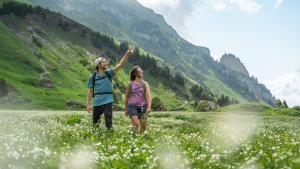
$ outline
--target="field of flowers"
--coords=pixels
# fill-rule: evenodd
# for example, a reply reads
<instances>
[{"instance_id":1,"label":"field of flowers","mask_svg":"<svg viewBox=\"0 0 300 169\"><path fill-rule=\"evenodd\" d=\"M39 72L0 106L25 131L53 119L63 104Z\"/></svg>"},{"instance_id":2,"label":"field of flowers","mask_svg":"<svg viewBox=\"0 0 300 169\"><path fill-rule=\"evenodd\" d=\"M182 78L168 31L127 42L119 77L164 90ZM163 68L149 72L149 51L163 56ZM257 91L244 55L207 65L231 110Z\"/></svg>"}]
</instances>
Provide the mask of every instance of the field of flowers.
<instances>
[{"instance_id":1,"label":"field of flowers","mask_svg":"<svg viewBox=\"0 0 300 169\"><path fill-rule=\"evenodd\" d=\"M186 168L289 168L300 168L300 117L279 115L273 116L257 112L208 112L204 113L194 112L154 112L148 117L149 127L145 134L135 134L131 133L130 120L121 112L114 112L113 131L105 131L103 116L99 129L93 129L91 123L91 114L83 112L35 111L9 111L1 110L0 115L0 169L58 168L62 169L103 168L161 168L165 169Z\"/></svg>"}]
</instances>

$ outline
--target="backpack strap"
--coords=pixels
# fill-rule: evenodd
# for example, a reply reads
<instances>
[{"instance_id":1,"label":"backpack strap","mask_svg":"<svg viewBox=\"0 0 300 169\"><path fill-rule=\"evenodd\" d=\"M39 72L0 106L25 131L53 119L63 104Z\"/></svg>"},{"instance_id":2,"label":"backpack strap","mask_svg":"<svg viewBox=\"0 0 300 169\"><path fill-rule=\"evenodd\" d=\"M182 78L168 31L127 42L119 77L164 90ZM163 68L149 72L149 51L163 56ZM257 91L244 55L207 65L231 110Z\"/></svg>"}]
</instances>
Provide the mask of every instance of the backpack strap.
<instances>
[{"instance_id":1,"label":"backpack strap","mask_svg":"<svg viewBox=\"0 0 300 169\"><path fill-rule=\"evenodd\" d=\"M96 95L111 94L114 94L111 92L103 92L99 93L95 93L94 92L93 97Z\"/></svg>"},{"instance_id":2,"label":"backpack strap","mask_svg":"<svg viewBox=\"0 0 300 169\"><path fill-rule=\"evenodd\" d=\"M142 81L142 85L144 90L144 93L146 93L146 83L143 79Z\"/></svg>"},{"instance_id":3,"label":"backpack strap","mask_svg":"<svg viewBox=\"0 0 300 169\"><path fill-rule=\"evenodd\" d=\"M112 78L108 71L105 71L105 75L108 77L111 82L112 82Z\"/></svg>"},{"instance_id":4,"label":"backpack strap","mask_svg":"<svg viewBox=\"0 0 300 169\"><path fill-rule=\"evenodd\" d=\"M128 84L128 94L129 96L132 92L132 82L131 80Z\"/></svg>"},{"instance_id":5,"label":"backpack strap","mask_svg":"<svg viewBox=\"0 0 300 169\"><path fill-rule=\"evenodd\" d=\"M113 89L117 89L112 80L112 77L110 73L109 75L109 71L105 71L105 73L108 78L112 84Z\"/></svg>"},{"instance_id":6,"label":"backpack strap","mask_svg":"<svg viewBox=\"0 0 300 169\"><path fill-rule=\"evenodd\" d=\"M96 72L94 72L92 76L92 80L93 90L93 96L94 98L95 88L95 83L96 79L95 81L96 76Z\"/></svg>"},{"instance_id":7,"label":"backpack strap","mask_svg":"<svg viewBox=\"0 0 300 169\"><path fill-rule=\"evenodd\" d=\"M146 83L143 79L142 82L142 86L144 90L144 97L147 102L146 91Z\"/></svg>"}]
</instances>

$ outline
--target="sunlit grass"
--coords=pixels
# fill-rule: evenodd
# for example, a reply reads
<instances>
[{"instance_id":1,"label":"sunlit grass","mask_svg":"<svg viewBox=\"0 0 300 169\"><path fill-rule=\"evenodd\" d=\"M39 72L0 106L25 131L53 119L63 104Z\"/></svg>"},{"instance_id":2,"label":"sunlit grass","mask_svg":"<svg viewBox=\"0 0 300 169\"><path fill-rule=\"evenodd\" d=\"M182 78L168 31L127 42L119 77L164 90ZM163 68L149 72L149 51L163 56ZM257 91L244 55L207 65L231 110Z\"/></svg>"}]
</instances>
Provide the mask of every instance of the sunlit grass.
<instances>
[{"instance_id":1,"label":"sunlit grass","mask_svg":"<svg viewBox=\"0 0 300 169\"><path fill-rule=\"evenodd\" d=\"M174 165L178 168L300 168L300 131L299 127L300 118L293 116L269 116L253 112L209 112L205 113L187 112L153 112L148 119L150 124L147 133L134 135L131 131L130 120L121 112L114 112L114 132L105 131L103 116L99 129L93 130L91 123L91 114L83 112L21 111L0 111L0 153L0 168L129 168L174 168Z\"/></svg>"}]
</instances>

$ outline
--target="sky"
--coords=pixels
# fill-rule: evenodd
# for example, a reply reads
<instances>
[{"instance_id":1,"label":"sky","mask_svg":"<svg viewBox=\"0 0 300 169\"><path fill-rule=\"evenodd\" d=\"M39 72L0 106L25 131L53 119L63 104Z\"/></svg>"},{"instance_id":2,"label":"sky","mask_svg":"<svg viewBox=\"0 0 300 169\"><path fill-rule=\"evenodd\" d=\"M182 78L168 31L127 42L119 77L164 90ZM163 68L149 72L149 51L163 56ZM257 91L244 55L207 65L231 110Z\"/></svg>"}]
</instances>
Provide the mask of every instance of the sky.
<instances>
[{"instance_id":1,"label":"sky","mask_svg":"<svg viewBox=\"0 0 300 169\"><path fill-rule=\"evenodd\" d=\"M300 105L300 9L300 1L296 0L136 0L146 7L153 9L156 13L161 14L165 19L177 32L182 37L195 45L204 46L209 48L212 56L217 60L225 53L231 53L240 58L248 70L250 74L258 78L259 82L264 83L271 91L273 95L282 100L286 100L289 106Z\"/></svg>"}]
</instances>

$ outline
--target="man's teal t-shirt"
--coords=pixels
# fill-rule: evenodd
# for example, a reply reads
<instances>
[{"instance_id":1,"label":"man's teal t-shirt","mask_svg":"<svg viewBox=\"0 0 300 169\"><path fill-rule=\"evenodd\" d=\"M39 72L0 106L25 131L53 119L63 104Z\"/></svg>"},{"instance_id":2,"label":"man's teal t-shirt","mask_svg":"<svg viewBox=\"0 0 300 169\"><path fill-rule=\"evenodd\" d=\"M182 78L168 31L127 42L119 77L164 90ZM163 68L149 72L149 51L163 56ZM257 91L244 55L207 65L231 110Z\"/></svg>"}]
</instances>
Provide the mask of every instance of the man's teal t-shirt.
<instances>
[{"instance_id":1,"label":"man's teal t-shirt","mask_svg":"<svg viewBox=\"0 0 300 169\"><path fill-rule=\"evenodd\" d=\"M98 74L97 72L95 79L95 85L94 92L97 93L112 93L112 83L110 79L108 78L106 74ZM93 106L99 106L113 102L113 95L111 94L96 94L94 97L93 102ZM110 69L105 72L110 75L111 79L115 74L114 69ZM88 82L88 86L89 88L93 88L92 75L90 75Z\"/></svg>"}]
</instances>

